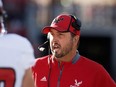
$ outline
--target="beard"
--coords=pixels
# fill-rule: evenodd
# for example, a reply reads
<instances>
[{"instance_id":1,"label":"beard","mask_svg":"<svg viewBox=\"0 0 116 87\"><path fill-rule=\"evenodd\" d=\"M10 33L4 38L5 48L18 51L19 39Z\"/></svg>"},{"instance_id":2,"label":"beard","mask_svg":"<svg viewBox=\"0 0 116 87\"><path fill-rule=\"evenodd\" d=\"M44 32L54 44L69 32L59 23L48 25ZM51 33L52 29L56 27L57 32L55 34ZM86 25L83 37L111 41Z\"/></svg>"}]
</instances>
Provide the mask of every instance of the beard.
<instances>
[{"instance_id":1,"label":"beard","mask_svg":"<svg viewBox=\"0 0 116 87\"><path fill-rule=\"evenodd\" d=\"M68 54L69 54L72 49L72 46L71 48L72 45L70 47L60 50L62 51L58 53L56 50L55 55L56 58L61 58Z\"/></svg>"},{"instance_id":2,"label":"beard","mask_svg":"<svg viewBox=\"0 0 116 87\"><path fill-rule=\"evenodd\" d=\"M52 53L56 58L61 58L65 56L71 52L73 48L73 41L71 39L71 41L62 47L62 46L56 43L55 45L57 45L57 49L53 46L51 47Z\"/></svg>"}]
</instances>

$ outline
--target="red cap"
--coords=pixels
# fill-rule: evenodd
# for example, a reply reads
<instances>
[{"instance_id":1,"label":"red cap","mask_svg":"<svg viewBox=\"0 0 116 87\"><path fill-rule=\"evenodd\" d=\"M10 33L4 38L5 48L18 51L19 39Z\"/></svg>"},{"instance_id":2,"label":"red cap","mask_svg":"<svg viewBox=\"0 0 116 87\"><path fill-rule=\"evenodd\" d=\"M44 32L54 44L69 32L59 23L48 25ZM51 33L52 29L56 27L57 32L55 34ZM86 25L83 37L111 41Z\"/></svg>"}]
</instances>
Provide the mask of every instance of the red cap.
<instances>
[{"instance_id":1,"label":"red cap","mask_svg":"<svg viewBox=\"0 0 116 87\"><path fill-rule=\"evenodd\" d=\"M50 32L50 30L51 28L61 32L71 32L77 35L80 35L80 29L75 29L72 25L72 22L75 22L77 20L71 16L73 15L64 14L60 14L62 15L57 16L52 22L50 26L47 26L43 28L42 33L44 34L48 34L46 33ZM80 26L79 28L81 27L81 23ZM78 23L77 21L76 23Z\"/></svg>"}]
</instances>

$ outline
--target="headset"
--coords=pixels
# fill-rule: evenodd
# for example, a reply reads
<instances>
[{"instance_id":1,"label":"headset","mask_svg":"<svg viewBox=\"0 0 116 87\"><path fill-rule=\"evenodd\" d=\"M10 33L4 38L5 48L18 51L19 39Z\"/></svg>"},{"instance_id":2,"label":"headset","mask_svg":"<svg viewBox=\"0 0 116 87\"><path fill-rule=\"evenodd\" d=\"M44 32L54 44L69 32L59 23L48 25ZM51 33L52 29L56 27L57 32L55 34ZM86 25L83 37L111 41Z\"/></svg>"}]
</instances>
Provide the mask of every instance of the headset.
<instances>
[{"instance_id":1,"label":"headset","mask_svg":"<svg viewBox=\"0 0 116 87\"><path fill-rule=\"evenodd\" d=\"M69 15L71 18L70 25L72 25L72 27L79 31L81 27L81 21L73 15ZM72 22L72 19L74 19L74 22Z\"/></svg>"}]
</instances>

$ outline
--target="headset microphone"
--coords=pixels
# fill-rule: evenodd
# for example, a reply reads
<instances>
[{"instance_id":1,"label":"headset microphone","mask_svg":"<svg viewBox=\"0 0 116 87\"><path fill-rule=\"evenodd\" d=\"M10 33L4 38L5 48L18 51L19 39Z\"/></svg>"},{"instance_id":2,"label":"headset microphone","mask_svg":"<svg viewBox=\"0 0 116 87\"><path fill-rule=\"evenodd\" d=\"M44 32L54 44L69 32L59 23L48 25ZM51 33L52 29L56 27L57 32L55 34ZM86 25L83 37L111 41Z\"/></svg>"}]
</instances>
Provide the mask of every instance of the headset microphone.
<instances>
[{"instance_id":1,"label":"headset microphone","mask_svg":"<svg viewBox=\"0 0 116 87\"><path fill-rule=\"evenodd\" d=\"M48 40L46 41L38 47L38 50L43 52L45 49L46 48L42 47L44 45L48 43Z\"/></svg>"}]
</instances>

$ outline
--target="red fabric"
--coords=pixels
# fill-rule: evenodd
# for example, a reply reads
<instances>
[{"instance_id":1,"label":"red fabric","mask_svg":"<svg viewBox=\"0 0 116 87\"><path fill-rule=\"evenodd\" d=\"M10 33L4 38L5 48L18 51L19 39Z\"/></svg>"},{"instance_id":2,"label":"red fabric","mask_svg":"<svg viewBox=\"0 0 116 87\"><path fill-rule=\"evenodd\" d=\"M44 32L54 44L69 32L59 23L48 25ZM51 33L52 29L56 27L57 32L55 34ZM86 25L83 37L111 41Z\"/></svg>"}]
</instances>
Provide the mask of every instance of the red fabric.
<instances>
[{"instance_id":1,"label":"red fabric","mask_svg":"<svg viewBox=\"0 0 116 87\"><path fill-rule=\"evenodd\" d=\"M51 70L49 69L50 67L48 63L48 57L46 56L47 57L39 58L37 59L35 64L32 68L34 78L36 85L36 87L49 87L48 84L50 84L50 87L116 87L116 83L112 80L110 76L103 67L99 64L86 58L82 56L80 56L80 58L76 63L72 64L72 62L64 63L63 62L59 68L59 66L58 62L54 60L55 61L51 61ZM42 78L45 77L43 82ZM50 77L48 80L48 76L50 75ZM50 74L48 73L51 72ZM47 81L44 80L46 79ZM60 73L61 71L61 75Z\"/></svg>"},{"instance_id":2,"label":"red fabric","mask_svg":"<svg viewBox=\"0 0 116 87\"><path fill-rule=\"evenodd\" d=\"M46 34L51 31L49 30L52 28L58 31L63 32L68 32L66 31L71 32L77 35L80 35L80 31L73 28L72 26L72 22L76 21L69 15L65 14L60 14L62 15L57 16L52 22L50 26L48 26L44 27L42 31L44 35L45 34ZM69 29L69 30L68 31L68 29Z\"/></svg>"},{"instance_id":3,"label":"red fabric","mask_svg":"<svg viewBox=\"0 0 116 87\"><path fill-rule=\"evenodd\" d=\"M5 87L14 87L15 81L16 80L15 73L16 75L15 71L11 68L0 68L0 81L6 82L5 83Z\"/></svg>"}]
</instances>

